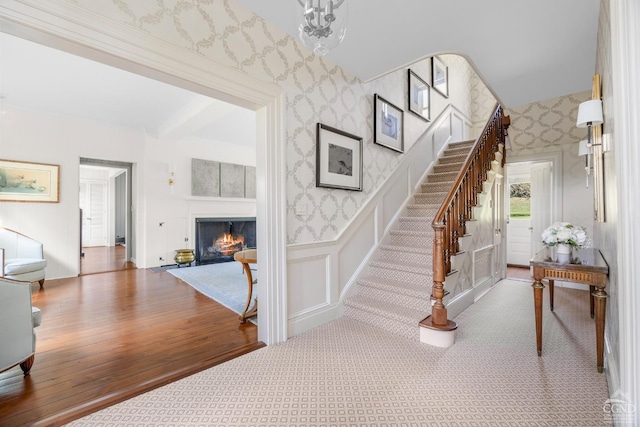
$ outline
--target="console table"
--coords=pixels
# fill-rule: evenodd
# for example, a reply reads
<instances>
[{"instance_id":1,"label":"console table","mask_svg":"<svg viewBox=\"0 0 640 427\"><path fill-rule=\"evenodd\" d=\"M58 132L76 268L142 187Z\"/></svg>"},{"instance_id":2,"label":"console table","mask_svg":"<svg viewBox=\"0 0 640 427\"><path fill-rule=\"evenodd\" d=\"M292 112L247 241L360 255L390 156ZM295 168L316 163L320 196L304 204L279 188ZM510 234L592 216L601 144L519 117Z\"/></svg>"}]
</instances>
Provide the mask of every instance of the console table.
<instances>
[{"instance_id":1,"label":"console table","mask_svg":"<svg viewBox=\"0 0 640 427\"><path fill-rule=\"evenodd\" d=\"M542 314L543 288L542 279L547 278L549 283L550 310L554 310L554 279L590 285L590 305L592 319L595 313L597 356L597 368L599 373L603 372L604 332L607 294L604 289L607 283L608 265L597 248L574 249L569 263L560 263L552 249L548 248L539 252L531 259L530 264L533 269L534 282L533 286L535 314L536 338L538 356L542 355Z\"/></svg>"}]
</instances>

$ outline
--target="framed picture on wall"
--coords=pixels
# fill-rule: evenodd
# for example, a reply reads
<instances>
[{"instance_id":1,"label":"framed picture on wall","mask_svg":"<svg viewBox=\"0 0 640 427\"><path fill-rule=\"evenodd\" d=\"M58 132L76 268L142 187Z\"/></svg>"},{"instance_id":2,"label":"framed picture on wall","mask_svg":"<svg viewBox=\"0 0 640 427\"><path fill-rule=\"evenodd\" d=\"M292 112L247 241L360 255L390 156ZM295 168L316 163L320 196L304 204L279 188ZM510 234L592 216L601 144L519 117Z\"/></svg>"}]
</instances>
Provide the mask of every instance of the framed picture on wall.
<instances>
[{"instance_id":1,"label":"framed picture on wall","mask_svg":"<svg viewBox=\"0 0 640 427\"><path fill-rule=\"evenodd\" d=\"M316 186L320 187L362 191L363 171L363 138L317 122L316 149Z\"/></svg>"},{"instance_id":2,"label":"framed picture on wall","mask_svg":"<svg viewBox=\"0 0 640 427\"><path fill-rule=\"evenodd\" d=\"M410 68L408 71L408 107L411 112L426 121L430 121L430 86L414 72Z\"/></svg>"},{"instance_id":3,"label":"framed picture on wall","mask_svg":"<svg viewBox=\"0 0 640 427\"><path fill-rule=\"evenodd\" d=\"M448 67L444 64L440 58L436 57L431 57L432 65L432 87L437 91L444 96L448 98L449 94L448 75Z\"/></svg>"},{"instance_id":4,"label":"framed picture on wall","mask_svg":"<svg viewBox=\"0 0 640 427\"><path fill-rule=\"evenodd\" d=\"M375 93L374 98L374 143L384 146L400 153L404 152L404 148L403 133L404 129L403 118L403 110L394 105Z\"/></svg>"},{"instance_id":5,"label":"framed picture on wall","mask_svg":"<svg viewBox=\"0 0 640 427\"><path fill-rule=\"evenodd\" d=\"M51 202L55 203L59 202L59 193L60 167L57 165L15 161L9 160L0 160L0 201L19 202Z\"/></svg>"}]
</instances>

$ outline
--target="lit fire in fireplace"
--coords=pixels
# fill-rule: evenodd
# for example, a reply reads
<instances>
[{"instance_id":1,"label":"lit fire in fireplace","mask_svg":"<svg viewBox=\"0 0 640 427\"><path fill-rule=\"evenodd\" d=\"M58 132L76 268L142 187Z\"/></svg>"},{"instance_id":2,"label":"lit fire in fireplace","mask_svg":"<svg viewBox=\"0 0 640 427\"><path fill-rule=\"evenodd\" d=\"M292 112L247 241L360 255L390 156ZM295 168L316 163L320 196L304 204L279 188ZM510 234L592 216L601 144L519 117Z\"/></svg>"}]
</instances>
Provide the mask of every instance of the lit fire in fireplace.
<instances>
[{"instance_id":1,"label":"lit fire in fireplace","mask_svg":"<svg viewBox=\"0 0 640 427\"><path fill-rule=\"evenodd\" d=\"M237 252L243 250L244 246L244 236L235 236L231 234L225 233L213 243L214 252L218 252L223 255L226 256L232 255Z\"/></svg>"}]
</instances>

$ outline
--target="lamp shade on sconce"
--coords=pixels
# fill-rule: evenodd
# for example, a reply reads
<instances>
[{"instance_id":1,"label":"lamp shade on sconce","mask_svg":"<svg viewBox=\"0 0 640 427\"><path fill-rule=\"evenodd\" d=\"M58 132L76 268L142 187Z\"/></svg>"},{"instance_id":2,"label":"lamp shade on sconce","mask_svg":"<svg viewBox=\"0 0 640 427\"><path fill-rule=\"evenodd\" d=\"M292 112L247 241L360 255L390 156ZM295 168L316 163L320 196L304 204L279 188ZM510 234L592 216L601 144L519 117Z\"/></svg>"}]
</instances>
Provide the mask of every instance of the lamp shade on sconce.
<instances>
[{"instance_id":1,"label":"lamp shade on sconce","mask_svg":"<svg viewBox=\"0 0 640 427\"><path fill-rule=\"evenodd\" d=\"M602 124L603 123L602 100L590 100L584 102L579 105L579 109L578 113L576 126L580 128Z\"/></svg>"},{"instance_id":2,"label":"lamp shade on sconce","mask_svg":"<svg viewBox=\"0 0 640 427\"><path fill-rule=\"evenodd\" d=\"M579 150L578 155L581 156L591 154L593 150L593 148L588 146L588 140L583 140L579 142Z\"/></svg>"}]
</instances>

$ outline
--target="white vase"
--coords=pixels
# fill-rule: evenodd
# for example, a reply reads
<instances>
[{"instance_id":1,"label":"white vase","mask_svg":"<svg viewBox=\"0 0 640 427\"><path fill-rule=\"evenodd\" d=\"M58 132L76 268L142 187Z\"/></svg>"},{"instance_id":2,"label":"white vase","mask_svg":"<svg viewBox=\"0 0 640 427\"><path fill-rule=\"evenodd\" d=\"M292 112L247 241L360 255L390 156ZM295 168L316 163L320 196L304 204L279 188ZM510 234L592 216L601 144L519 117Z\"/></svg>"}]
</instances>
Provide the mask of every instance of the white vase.
<instances>
[{"instance_id":1,"label":"white vase","mask_svg":"<svg viewBox=\"0 0 640 427\"><path fill-rule=\"evenodd\" d=\"M571 261L571 255L572 249L571 245L565 244L558 244L556 253L557 255L557 262L560 263L570 263Z\"/></svg>"}]
</instances>

